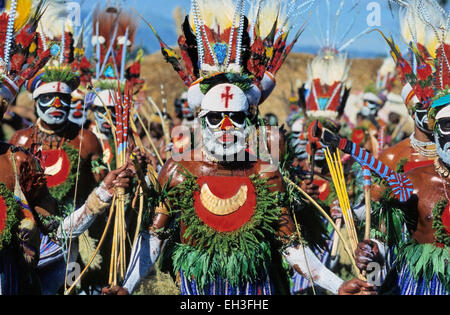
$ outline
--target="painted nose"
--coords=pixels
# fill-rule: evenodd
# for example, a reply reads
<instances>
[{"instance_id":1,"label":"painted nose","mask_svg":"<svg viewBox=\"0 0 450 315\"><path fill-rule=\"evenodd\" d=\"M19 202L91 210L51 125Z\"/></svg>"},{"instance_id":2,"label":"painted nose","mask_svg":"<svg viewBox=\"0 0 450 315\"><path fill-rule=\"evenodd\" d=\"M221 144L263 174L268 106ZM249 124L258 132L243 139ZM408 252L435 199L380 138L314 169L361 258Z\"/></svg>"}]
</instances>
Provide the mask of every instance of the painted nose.
<instances>
[{"instance_id":1,"label":"painted nose","mask_svg":"<svg viewBox=\"0 0 450 315\"><path fill-rule=\"evenodd\" d=\"M234 127L233 126L233 125L231 121L228 116L225 116L225 117L220 127L220 128L222 131L226 131Z\"/></svg>"},{"instance_id":2,"label":"painted nose","mask_svg":"<svg viewBox=\"0 0 450 315\"><path fill-rule=\"evenodd\" d=\"M56 98L53 104L53 107L58 108L60 108L62 105L59 97L56 97Z\"/></svg>"}]
</instances>

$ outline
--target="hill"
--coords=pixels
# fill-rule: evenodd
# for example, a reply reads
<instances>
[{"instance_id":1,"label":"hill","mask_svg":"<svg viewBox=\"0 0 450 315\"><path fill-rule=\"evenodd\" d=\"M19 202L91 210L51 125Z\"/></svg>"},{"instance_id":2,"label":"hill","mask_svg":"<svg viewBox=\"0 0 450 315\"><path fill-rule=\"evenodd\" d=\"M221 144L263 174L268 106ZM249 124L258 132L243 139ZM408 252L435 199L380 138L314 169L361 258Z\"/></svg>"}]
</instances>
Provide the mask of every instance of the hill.
<instances>
[{"instance_id":1,"label":"hill","mask_svg":"<svg viewBox=\"0 0 450 315\"><path fill-rule=\"evenodd\" d=\"M260 107L262 114L269 112L274 112L283 122L286 118L289 110L288 103L288 99L290 95L291 87L298 79L305 82L307 64L314 56L309 54L293 53L288 58L283 66L277 75L277 86L272 94ZM175 99L183 91L184 87L176 72L172 70L171 65L166 63L161 54L157 53L145 57L142 63L142 75L147 80L146 89L146 93L152 97L158 104L161 104L161 92L160 85L163 83L168 102L168 112L173 114L174 110L173 104ZM351 59L351 67L349 76L353 83L352 93L360 91L375 80L377 71L381 65L383 61L382 59Z\"/></svg>"}]
</instances>

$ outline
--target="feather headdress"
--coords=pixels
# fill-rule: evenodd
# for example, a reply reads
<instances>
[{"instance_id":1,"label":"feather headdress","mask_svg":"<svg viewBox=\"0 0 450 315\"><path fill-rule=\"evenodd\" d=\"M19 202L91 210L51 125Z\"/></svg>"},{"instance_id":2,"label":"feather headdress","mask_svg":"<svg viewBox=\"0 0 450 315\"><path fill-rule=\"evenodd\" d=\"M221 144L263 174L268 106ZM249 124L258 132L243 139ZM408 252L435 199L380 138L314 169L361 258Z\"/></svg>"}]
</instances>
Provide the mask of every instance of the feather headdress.
<instances>
[{"instance_id":1,"label":"feather headdress","mask_svg":"<svg viewBox=\"0 0 450 315\"><path fill-rule=\"evenodd\" d=\"M0 3L0 80L1 86L0 95L10 103L14 100L21 86L45 65L50 55L50 51L41 51L37 49L38 41L36 30L43 11L43 2L39 1L34 3L24 0L13 0Z\"/></svg>"},{"instance_id":2,"label":"feather headdress","mask_svg":"<svg viewBox=\"0 0 450 315\"><path fill-rule=\"evenodd\" d=\"M41 94L58 92L70 94L79 86L80 82L79 73L72 71L71 64L74 60L74 51L73 28L72 22L68 19L69 13L65 1L59 0L47 2L39 24L38 33L39 31L39 40L38 51L49 50L51 54L50 60L46 66L27 82L27 87L28 91L33 94L33 98L37 99Z\"/></svg>"},{"instance_id":3,"label":"feather headdress","mask_svg":"<svg viewBox=\"0 0 450 315\"><path fill-rule=\"evenodd\" d=\"M343 112L349 95L350 90L348 86L348 74L350 66L347 56L344 50L368 30L365 30L350 38L348 38L357 20L350 20L341 33L340 29L341 15L343 11L347 9L345 5L345 0L339 2L334 16L331 15L331 5L329 0L323 3L325 3L328 14L326 25L327 28L324 34L320 34L322 40L320 44L322 48L317 56L309 63L307 72L308 76L306 87L309 91L309 95L304 101L306 108L305 114L310 118L316 119L321 118L333 120L337 119ZM350 11L359 9L352 5ZM318 25L325 24L321 18ZM319 9L317 13L319 17Z\"/></svg>"},{"instance_id":4,"label":"feather headdress","mask_svg":"<svg viewBox=\"0 0 450 315\"><path fill-rule=\"evenodd\" d=\"M303 30L303 27L294 35L291 43L287 45L288 37L294 26L294 22L298 15L310 8L316 0L284 0L280 1L262 0L255 1L247 15L246 0L192 0L190 14L186 16L182 28L182 34L177 41L181 50L181 57L163 41L151 24L147 22L155 34L160 43L162 52L166 59L173 67L188 88L188 98L191 108L199 107L205 95L214 85L225 83L237 84L246 94L249 104L257 106L267 98L275 86L275 75L282 65Z\"/></svg>"},{"instance_id":5,"label":"feather headdress","mask_svg":"<svg viewBox=\"0 0 450 315\"><path fill-rule=\"evenodd\" d=\"M306 115L311 118L323 118L336 119L343 111L345 105L346 99L345 95L349 96L345 83L348 77L348 73L350 66L348 62L346 54L319 54L308 66L308 79L307 86L310 92L306 100Z\"/></svg>"},{"instance_id":6,"label":"feather headdress","mask_svg":"<svg viewBox=\"0 0 450 315\"><path fill-rule=\"evenodd\" d=\"M450 52L448 28L449 15L440 6L435 0L412 0L400 8L400 25L402 32L403 38L407 43L413 58L404 57L392 38L388 39L382 34L391 49L391 53L400 70L400 76L405 86L403 93L406 105L416 105L409 101L414 95L416 98L416 102L420 102L427 109L436 108L449 103L448 99L450 84L450 65L449 60Z\"/></svg>"},{"instance_id":7,"label":"feather headdress","mask_svg":"<svg viewBox=\"0 0 450 315\"><path fill-rule=\"evenodd\" d=\"M94 87L98 93L90 93L87 97L87 105L102 106L104 104L108 106L113 106L114 101L111 95L116 95L116 92L123 93L126 86L131 88L135 94L143 86L144 80L140 79L140 63L144 52L139 51L136 58L130 62L130 54L133 48L135 38L137 31L137 25L136 20L131 13L127 12L121 7L114 6L110 6L103 9L97 7L93 13L92 24L92 43L94 51L95 67L95 75L92 81Z\"/></svg>"},{"instance_id":8,"label":"feather headdress","mask_svg":"<svg viewBox=\"0 0 450 315\"><path fill-rule=\"evenodd\" d=\"M93 18L93 31L92 44L94 48L94 54L96 61L96 65L95 80L119 80L124 81L126 74L126 62L134 43L137 27L136 21L130 13L124 11L119 7L108 7L103 10L96 8Z\"/></svg>"}]
</instances>

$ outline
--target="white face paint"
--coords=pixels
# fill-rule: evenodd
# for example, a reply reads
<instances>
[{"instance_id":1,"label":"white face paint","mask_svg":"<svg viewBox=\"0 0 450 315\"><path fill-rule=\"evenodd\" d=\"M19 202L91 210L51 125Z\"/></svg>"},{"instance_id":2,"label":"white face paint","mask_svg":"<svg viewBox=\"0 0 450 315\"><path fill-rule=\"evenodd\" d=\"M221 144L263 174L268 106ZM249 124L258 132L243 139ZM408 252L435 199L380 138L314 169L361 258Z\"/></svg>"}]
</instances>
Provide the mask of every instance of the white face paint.
<instances>
[{"instance_id":1,"label":"white face paint","mask_svg":"<svg viewBox=\"0 0 450 315\"><path fill-rule=\"evenodd\" d=\"M434 133L437 152L442 161L448 166L450 166L450 130L448 130L449 121L450 117L445 119L446 121L447 128L441 125L445 123L441 119L436 122L435 132Z\"/></svg>"},{"instance_id":2,"label":"white face paint","mask_svg":"<svg viewBox=\"0 0 450 315\"><path fill-rule=\"evenodd\" d=\"M301 132L292 132L292 137L290 141L290 146L294 149L295 157L300 160L305 160L308 158L307 147L308 142L306 139L302 139L301 134Z\"/></svg>"},{"instance_id":3,"label":"white face paint","mask_svg":"<svg viewBox=\"0 0 450 315\"><path fill-rule=\"evenodd\" d=\"M80 100L71 103L71 107L69 115L69 120L74 123L80 126L80 127L84 125L86 123L88 112L84 107L84 101Z\"/></svg>"},{"instance_id":4,"label":"white face paint","mask_svg":"<svg viewBox=\"0 0 450 315\"><path fill-rule=\"evenodd\" d=\"M206 151L211 154L219 157L232 156L241 152L247 148L247 142L246 144L247 134L247 130L220 131L215 132L208 127L204 127L202 132L203 142L203 146ZM234 141L230 142L224 142L223 139L225 138L229 139L234 138Z\"/></svg>"},{"instance_id":5,"label":"white face paint","mask_svg":"<svg viewBox=\"0 0 450 315\"><path fill-rule=\"evenodd\" d=\"M241 152L247 148L247 138L248 132L245 127L245 122L246 114L242 112L230 113L213 112L208 114L205 120L205 125L203 128L202 136L203 140L203 146L206 151L211 154L219 157L232 156ZM229 128L225 127L226 124Z\"/></svg>"},{"instance_id":6,"label":"white face paint","mask_svg":"<svg viewBox=\"0 0 450 315\"><path fill-rule=\"evenodd\" d=\"M37 100L37 113L39 117L44 122L49 125L61 125L67 122L69 114L70 108L70 95L60 94L45 94L40 96Z\"/></svg>"},{"instance_id":7,"label":"white face paint","mask_svg":"<svg viewBox=\"0 0 450 315\"><path fill-rule=\"evenodd\" d=\"M415 113L415 123L418 128L423 132L429 135L431 135L432 132L429 130L428 123L428 111L425 109L417 109Z\"/></svg>"}]
</instances>

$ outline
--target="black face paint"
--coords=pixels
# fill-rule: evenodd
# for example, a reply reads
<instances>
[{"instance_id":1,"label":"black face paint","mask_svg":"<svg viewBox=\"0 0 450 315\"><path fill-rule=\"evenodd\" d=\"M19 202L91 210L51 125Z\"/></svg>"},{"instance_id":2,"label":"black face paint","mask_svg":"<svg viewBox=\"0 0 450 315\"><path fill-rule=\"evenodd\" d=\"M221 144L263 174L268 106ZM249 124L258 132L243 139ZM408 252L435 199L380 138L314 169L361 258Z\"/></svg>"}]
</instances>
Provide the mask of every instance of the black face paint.
<instances>
[{"instance_id":1,"label":"black face paint","mask_svg":"<svg viewBox=\"0 0 450 315\"><path fill-rule=\"evenodd\" d=\"M37 112L40 118L46 123L50 125L61 125L67 122L70 110L71 98L71 94L59 93L47 93L39 96L36 101L37 103Z\"/></svg>"},{"instance_id":2,"label":"black face paint","mask_svg":"<svg viewBox=\"0 0 450 315\"><path fill-rule=\"evenodd\" d=\"M415 117L415 123L418 128L423 132L430 135L432 134L432 132L429 128L428 121L428 113L427 109L425 109L422 103L418 103L416 104Z\"/></svg>"},{"instance_id":3,"label":"black face paint","mask_svg":"<svg viewBox=\"0 0 450 315\"><path fill-rule=\"evenodd\" d=\"M108 118L108 116L107 112L103 106L94 106L93 105L92 110L94 112L94 116L99 127L101 133L108 136L113 134L112 133L112 129L107 119L104 118ZM114 108L110 107L109 112L110 112L112 121L115 126L116 123L116 118Z\"/></svg>"},{"instance_id":4,"label":"black face paint","mask_svg":"<svg viewBox=\"0 0 450 315\"><path fill-rule=\"evenodd\" d=\"M434 130L434 134L437 152L442 161L448 166L450 166L450 117L446 117L440 119L436 122Z\"/></svg>"}]
</instances>

